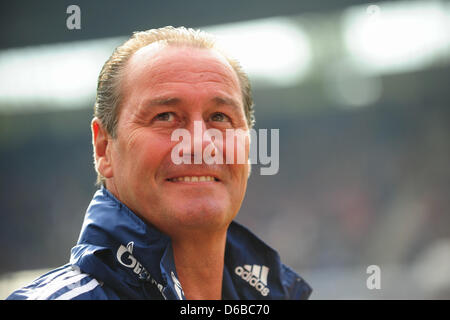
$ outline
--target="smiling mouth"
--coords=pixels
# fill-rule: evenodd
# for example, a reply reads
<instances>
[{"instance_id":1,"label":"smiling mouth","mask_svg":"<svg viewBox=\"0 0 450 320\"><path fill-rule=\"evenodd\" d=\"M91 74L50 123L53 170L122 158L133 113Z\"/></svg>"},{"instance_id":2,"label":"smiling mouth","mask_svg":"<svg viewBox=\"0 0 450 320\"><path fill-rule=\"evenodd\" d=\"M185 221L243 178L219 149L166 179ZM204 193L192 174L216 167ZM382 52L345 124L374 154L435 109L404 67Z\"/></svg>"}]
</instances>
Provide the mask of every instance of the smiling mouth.
<instances>
[{"instance_id":1,"label":"smiling mouth","mask_svg":"<svg viewBox=\"0 0 450 320\"><path fill-rule=\"evenodd\" d=\"M220 180L212 176L181 176L179 177L178 177L167 179L167 181L174 182L209 182L220 181Z\"/></svg>"}]
</instances>

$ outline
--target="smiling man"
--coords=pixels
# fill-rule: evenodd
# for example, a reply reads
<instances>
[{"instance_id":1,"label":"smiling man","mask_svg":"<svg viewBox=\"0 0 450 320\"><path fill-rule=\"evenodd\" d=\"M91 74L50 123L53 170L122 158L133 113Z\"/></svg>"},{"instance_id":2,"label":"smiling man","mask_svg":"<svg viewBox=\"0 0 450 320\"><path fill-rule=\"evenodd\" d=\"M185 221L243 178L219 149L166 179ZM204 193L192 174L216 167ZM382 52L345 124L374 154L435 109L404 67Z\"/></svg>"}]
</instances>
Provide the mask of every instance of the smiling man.
<instances>
[{"instance_id":1,"label":"smiling man","mask_svg":"<svg viewBox=\"0 0 450 320\"><path fill-rule=\"evenodd\" d=\"M100 73L92 129L95 164L100 187L89 206L77 245L72 249L70 263L41 276L29 285L14 292L9 299L307 299L312 291L305 281L280 261L278 254L244 227L233 221L243 201L250 172L250 163L235 161L207 162L201 157L206 150L225 159L232 150L233 160L242 149L246 160L249 156L249 134L243 140L225 133L231 130L248 133L253 124L253 108L249 80L237 62L217 47L212 37L203 32L184 28L165 27L136 33L126 42L116 49ZM192 137L178 155L193 161L176 163L173 152L179 141L173 138L174 131L182 129ZM216 138L222 132L223 139Z\"/></svg>"}]
</instances>

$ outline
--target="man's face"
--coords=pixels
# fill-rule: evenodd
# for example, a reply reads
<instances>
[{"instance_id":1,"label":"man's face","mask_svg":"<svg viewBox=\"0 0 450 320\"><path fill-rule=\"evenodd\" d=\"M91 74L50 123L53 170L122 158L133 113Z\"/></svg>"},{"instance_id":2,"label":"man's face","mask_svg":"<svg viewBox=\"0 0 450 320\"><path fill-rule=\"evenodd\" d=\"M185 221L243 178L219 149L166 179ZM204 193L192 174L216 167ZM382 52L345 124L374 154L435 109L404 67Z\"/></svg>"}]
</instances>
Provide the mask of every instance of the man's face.
<instances>
[{"instance_id":1,"label":"man's face","mask_svg":"<svg viewBox=\"0 0 450 320\"><path fill-rule=\"evenodd\" d=\"M201 124L203 131L213 128L223 133L223 143L214 143L213 138L200 142L202 151L212 144L226 157L226 129L240 129L249 131L243 108L241 91L237 76L223 56L213 50L183 47L165 46L154 44L141 49L132 56L124 74L122 92L123 99L118 117L117 138L108 141L113 176L107 180L107 187L134 212L169 235L176 236L192 231L225 230L240 208L245 193L249 169L249 164L216 164L174 164L171 157L172 149L180 141L171 141L172 131L180 128L187 129L191 134L192 140L191 151L194 152L194 123ZM241 142L235 138L235 144L244 143L245 159L248 159L249 141ZM239 146L235 145L235 154Z\"/></svg>"}]
</instances>

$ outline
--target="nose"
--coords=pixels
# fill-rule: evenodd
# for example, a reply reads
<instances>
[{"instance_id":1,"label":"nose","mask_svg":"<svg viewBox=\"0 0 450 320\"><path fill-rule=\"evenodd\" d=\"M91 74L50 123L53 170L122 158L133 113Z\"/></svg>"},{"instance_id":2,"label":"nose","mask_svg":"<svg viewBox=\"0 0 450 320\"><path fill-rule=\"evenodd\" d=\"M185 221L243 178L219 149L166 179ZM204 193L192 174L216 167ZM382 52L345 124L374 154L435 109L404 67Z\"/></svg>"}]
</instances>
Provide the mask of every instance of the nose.
<instances>
[{"instance_id":1,"label":"nose","mask_svg":"<svg viewBox=\"0 0 450 320\"><path fill-rule=\"evenodd\" d=\"M205 156L210 156L214 157L218 147L220 143L218 140L218 135L212 135L212 129L208 129L206 122L202 118L198 118L190 122L186 128L190 132L191 138L190 154L192 163L196 164L200 164L204 163ZM208 152L205 152L206 148Z\"/></svg>"}]
</instances>

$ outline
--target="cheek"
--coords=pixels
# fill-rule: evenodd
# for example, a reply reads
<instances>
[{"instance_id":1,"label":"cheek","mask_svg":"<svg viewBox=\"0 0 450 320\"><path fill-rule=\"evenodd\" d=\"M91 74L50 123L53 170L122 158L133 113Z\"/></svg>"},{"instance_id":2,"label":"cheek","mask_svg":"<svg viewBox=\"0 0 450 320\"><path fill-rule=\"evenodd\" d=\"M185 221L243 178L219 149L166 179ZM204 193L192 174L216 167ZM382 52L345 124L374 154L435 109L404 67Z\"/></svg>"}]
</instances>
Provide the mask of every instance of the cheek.
<instances>
[{"instance_id":1,"label":"cheek","mask_svg":"<svg viewBox=\"0 0 450 320\"><path fill-rule=\"evenodd\" d=\"M224 141L223 148L224 155L229 156L228 160L232 159L232 163L227 165L231 166L230 167L235 182L234 186L236 191L240 194L242 192L242 188L245 189L247 182L250 168L250 164L248 162L249 157L250 141L249 137L246 133L245 135L238 135L233 138L228 137L227 141ZM228 158L224 157L225 161Z\"/></svg>"},{"instance_id":2,"label":"cheek","mask_svg":"<svg viewBox=\"0 0 450 320\"><path fill-rule=\"evenodd\" d=\"M239 130L232 135L228 134L224 137L224 141L220 144L224 157L224 163L235 165L237 164L242 170L242 165L246 165L248 163L250 144L250 140L248 132L239 132Z\"/></svg>"},{"instance_id":3,"label":"cheek","mask_svg":"<svg viewBox=\"0 0 450 320\"><path fill-rule=\"evenodd\" d=\"M121 156L120 154L121 161L119 170L123 170L125 175L130 176L128 177L135 176L138 180L143 176L154 176L161 164L168 154L170 158L171 142L168 138L153 134L144 131L137 134L131 135L129 139L124 143L120 149Z\"/></svg>"}]
</instances>

